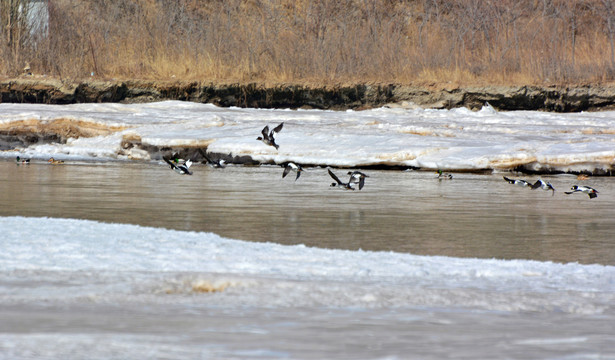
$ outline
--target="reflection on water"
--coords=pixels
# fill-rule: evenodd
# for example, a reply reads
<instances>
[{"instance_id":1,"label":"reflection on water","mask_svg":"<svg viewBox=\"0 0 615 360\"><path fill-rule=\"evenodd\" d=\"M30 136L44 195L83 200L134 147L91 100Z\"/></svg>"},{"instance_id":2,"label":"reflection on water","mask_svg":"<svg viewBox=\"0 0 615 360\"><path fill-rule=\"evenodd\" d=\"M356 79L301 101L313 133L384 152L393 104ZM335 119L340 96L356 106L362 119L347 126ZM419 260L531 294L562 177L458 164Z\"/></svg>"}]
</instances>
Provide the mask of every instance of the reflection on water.
<instances>
[{"instance_id":1,"label":"reflection on water","mask_svg":"<svg viewBox=\"0 0 615 360\"><path fill-rule=\"evenodd\" d=\"M85 163L58 165L35 163L26 166L0 161L0 215L65 217L127 223L184 230L213 232L225 237L237 239L332 248L408 252L415 254L508 259L528 259L615 265L615 206L613 178L593 178L582 183L599 189L599 198L590 200L585 194L564 195L563 192L578 182L574 176L566 175L547 177L557 190L554 196L542 190L534 191L507 184L500 175L456 174L453 181L438 181L432 172L371 171L363 191L345 191L329 188L331 180L324 168L308 168L297 182L291 177L281 179L282 168L273 166L212 168L195 165L193 176L179 176L160 163ZM335 170L340 176L344 170Z\"/></svg>"}]
</instances>

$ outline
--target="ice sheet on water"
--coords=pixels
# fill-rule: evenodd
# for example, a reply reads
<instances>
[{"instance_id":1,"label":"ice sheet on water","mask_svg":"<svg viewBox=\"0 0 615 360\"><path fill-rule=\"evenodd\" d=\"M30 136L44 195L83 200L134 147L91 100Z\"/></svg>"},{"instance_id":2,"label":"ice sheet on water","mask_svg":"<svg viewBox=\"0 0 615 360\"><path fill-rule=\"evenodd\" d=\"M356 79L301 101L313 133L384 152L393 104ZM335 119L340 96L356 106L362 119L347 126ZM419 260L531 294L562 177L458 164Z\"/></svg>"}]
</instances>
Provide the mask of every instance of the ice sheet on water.
<instances>
[{"instance_id":1,"label":"ice sheet on water","mask_svg":"<svg viewBox=\"0 0 615 360\"><path fill-rule=\"evenodd\" d=\"M556 311L591 314L613 311L615 296L615 266L564 264L519 260L512 261L421 256L397 253L335 250L242 241L223 238L211 233L186 232L121 224L109 224L83 220L42 218L0 217L0 227L4 233L3 250L0 254L0 284L14 284L20 278L40 285L4 296L3 303L27 300L41 295L48 301L123 301L145 297L153 301L181 301L182 296L198 294L219 294L208 300L209 305L235 303L265 306L292 306L397 307L403 306L466 307L503 311ZM67 281L75 288L67 293L66 285L54 286ZM195 301L190 296L183 301Z\"/></svg>"},{"instance_id":2,"label":"ice sheet on water","mask_svg":"<svg viewBox=\"0 0 615 360\"><path fill-rule=\"evenodd\" d=\"M207 104L168 101L148 104L87 104L65 105L0 104L0 130L10 128L11 124L26 120L47 123L60 119L71 120L78 126L112 129L108 134L86 138L70 139L64 143L32 144L18 151L25 156L45 158L49 156L90 159L148 159L159 156L150 149L171 148L207 148L209 152L235 156L248 156L260 162L275 162L294 161L299 163L344 166L389 165L464 170L525 168L538 171L610 171L615 159L615 112L561 114L528 111L498 112L488 106L476 113L466 109L440 110L385 108L362 111L280 110L221 108ZM284 129L276 137L280 146L279 151L256 140L265 125L275 125L285 121ZM124 146L129 139L130 148Z\"/></svg>"}]
</instances>

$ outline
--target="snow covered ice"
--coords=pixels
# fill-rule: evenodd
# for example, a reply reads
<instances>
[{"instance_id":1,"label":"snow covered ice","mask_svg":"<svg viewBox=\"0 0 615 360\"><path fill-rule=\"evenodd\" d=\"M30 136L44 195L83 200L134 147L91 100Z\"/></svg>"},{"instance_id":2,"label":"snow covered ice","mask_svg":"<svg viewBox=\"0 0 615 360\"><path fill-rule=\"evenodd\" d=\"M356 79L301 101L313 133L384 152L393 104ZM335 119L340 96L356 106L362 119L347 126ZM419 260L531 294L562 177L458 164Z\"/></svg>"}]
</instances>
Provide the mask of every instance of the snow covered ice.
<instances>
[{"instance_id":1,"label":"snow covered ice","mask_svg":"<svg viewBox=\"0 0 615 360\"><path fill-rule=\"evenodd\" d=\"M338 292L324 292L317 297L288 297L272 294L275 298L238 299L250 303L259 302L270 305L273 300L281 306L298 305L297 300L305 306L354 306L358 304L369 307L423 305L425 294L421 296L409 296L418 287L435 289L444 288L462 293L467 292L493 291L497 302L474 298L437 299L444 302L442 306L477 306L492 310L513 311L540 311L548 309L572 313L586 313L597 314L614 310L610 300L615 300L615 267L598 265L561 264L518 260L509 261L416 256L411 254L332 250L267 243L251 243L223 238L211 233L186 232L119 224L106 224L83 220L42 218L2 217L0 227L4 230L4 250L0 256L0 269L5 273L19 271L162 272L189 272L215 274L265 277L273 281L289 281L296 280L342 284L354 291L364 288L374 292L368 299L352 296L345 298ZM514 298L519 297L521 301L499 302L501 295L496 292L509 293L506 297ZM567 299L548 298L565 290L571 293ZM61 291L57 296L78 298L78 293ZM594 293L594 299L586 301L586 293ZM388 286L408 288L393 292ZM524 298L534 292L536 297ZM48 301L54 298L45 293ZM304 289L310 293L316 289ZM439 306L431 301L430 306Z\"/></svg>"},{"instance_id":2,"label":"snow covered ice","mask_svg":"<svg viewBox=\"0 0 615 360\"><path fill-rule=\"evenodd\" d=\"M24 156L37 157L55 156L77 159L160 159L157 150L164 148L207 148L208 152L229 156L248 156L255 161L280 163L291 160L298 163L349 167L374 165L415 167L433 169L468 171L489 169L508 170L519 167L527 170L550 172L560 171L609 173L615 158L615 112L557 114L531 111L497 112L488 105L476 113L466 109L439 110L384 108L363 111L279 110L220 108L213 105L168 101L159 103L126 105L115 104L38 105L22 104L0 104L0 127L9 129L11 122L28 120L47 125L59 119L75 122L77 127L93 127L113 129L108 135L74 138L67 134L66 143L28 144L21 152ZM275 137L280 146L278 151L255 140L265 125L275 125L285 121L284 129ZM122 148L129 142L130 148Z\"/></svg>"}]
</instances>

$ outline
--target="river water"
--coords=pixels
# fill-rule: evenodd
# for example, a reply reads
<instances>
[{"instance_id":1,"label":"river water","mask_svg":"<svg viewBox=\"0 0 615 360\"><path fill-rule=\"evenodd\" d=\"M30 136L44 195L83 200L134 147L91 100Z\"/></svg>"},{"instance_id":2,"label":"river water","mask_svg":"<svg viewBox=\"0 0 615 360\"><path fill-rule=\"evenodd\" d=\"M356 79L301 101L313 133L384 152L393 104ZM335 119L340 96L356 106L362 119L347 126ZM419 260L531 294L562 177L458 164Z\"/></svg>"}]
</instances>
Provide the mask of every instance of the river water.
<instances>
[{"instance_id":1,"label":"river water","mask_svg":"<svg viewBox=\"0 0 615 360\"><path fill-rule=\"evenodd\" d=\"M19 166L9 162L0 162L0 216L42 216L96 220L113 223L126 223L180 230L212 232L228 238L285 244L301 244L324 248L404 252L421 255L533 260L615 265L615 208L613 180L609 177L596 177L580 182L572 174L542 177L554 185L556 192L520 188L504 181L501 174L455 174L452 181L438 181L436 173L416 171L365 171L370 175L362 191L345 191L328 187L332 180L324 168L309 168L294 182L294 173L282 179L282 168L274 166L211 168L203 165L194 167L194 176L179 176L160 163L85 162L53 166L43 162ZM564 194L573 184L583 184L599 189L599 197L590 200L586 194ZM538 176L516 176L504 173L507 177L537 180ZM332 169L342 178L346 177L344 169Z\"/></svg>"}]
</instances>

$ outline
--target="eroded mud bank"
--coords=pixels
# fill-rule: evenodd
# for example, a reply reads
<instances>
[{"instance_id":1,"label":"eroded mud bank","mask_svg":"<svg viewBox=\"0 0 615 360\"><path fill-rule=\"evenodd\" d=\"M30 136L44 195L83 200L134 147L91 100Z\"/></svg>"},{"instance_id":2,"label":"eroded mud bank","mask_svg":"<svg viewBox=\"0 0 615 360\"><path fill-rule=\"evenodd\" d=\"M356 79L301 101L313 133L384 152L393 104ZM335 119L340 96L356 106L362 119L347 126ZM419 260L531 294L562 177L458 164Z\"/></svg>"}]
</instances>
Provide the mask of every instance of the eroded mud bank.
<instances>
[{"instance_id":1,"label":"eroded mud bank","mask_svg":"<svg viewBox=\"0 0 615 360\"><path fill-rule=\"evenodd\" d=\"M168 100L180 100L214 104L226 107L232 106L260 108L308 108L341 110L373 108L391 104L412 104L418 106L437 109L463 107L479 110L487 101L497 110L537 110L563 112L592 111L615 108L615 86L608 85L550 86L492 86L459 88L455 87L427 87L392 84L362 84L327 86L316 86L289 84L281 84L266 86L255 83L237 84L220 84L196 82L144 81L104 81L94 80L73 82L42 78L20 78L0 81L0 102L64 104L94 102L120 102L129 103Z\"/></svg>"}]
</instances>

